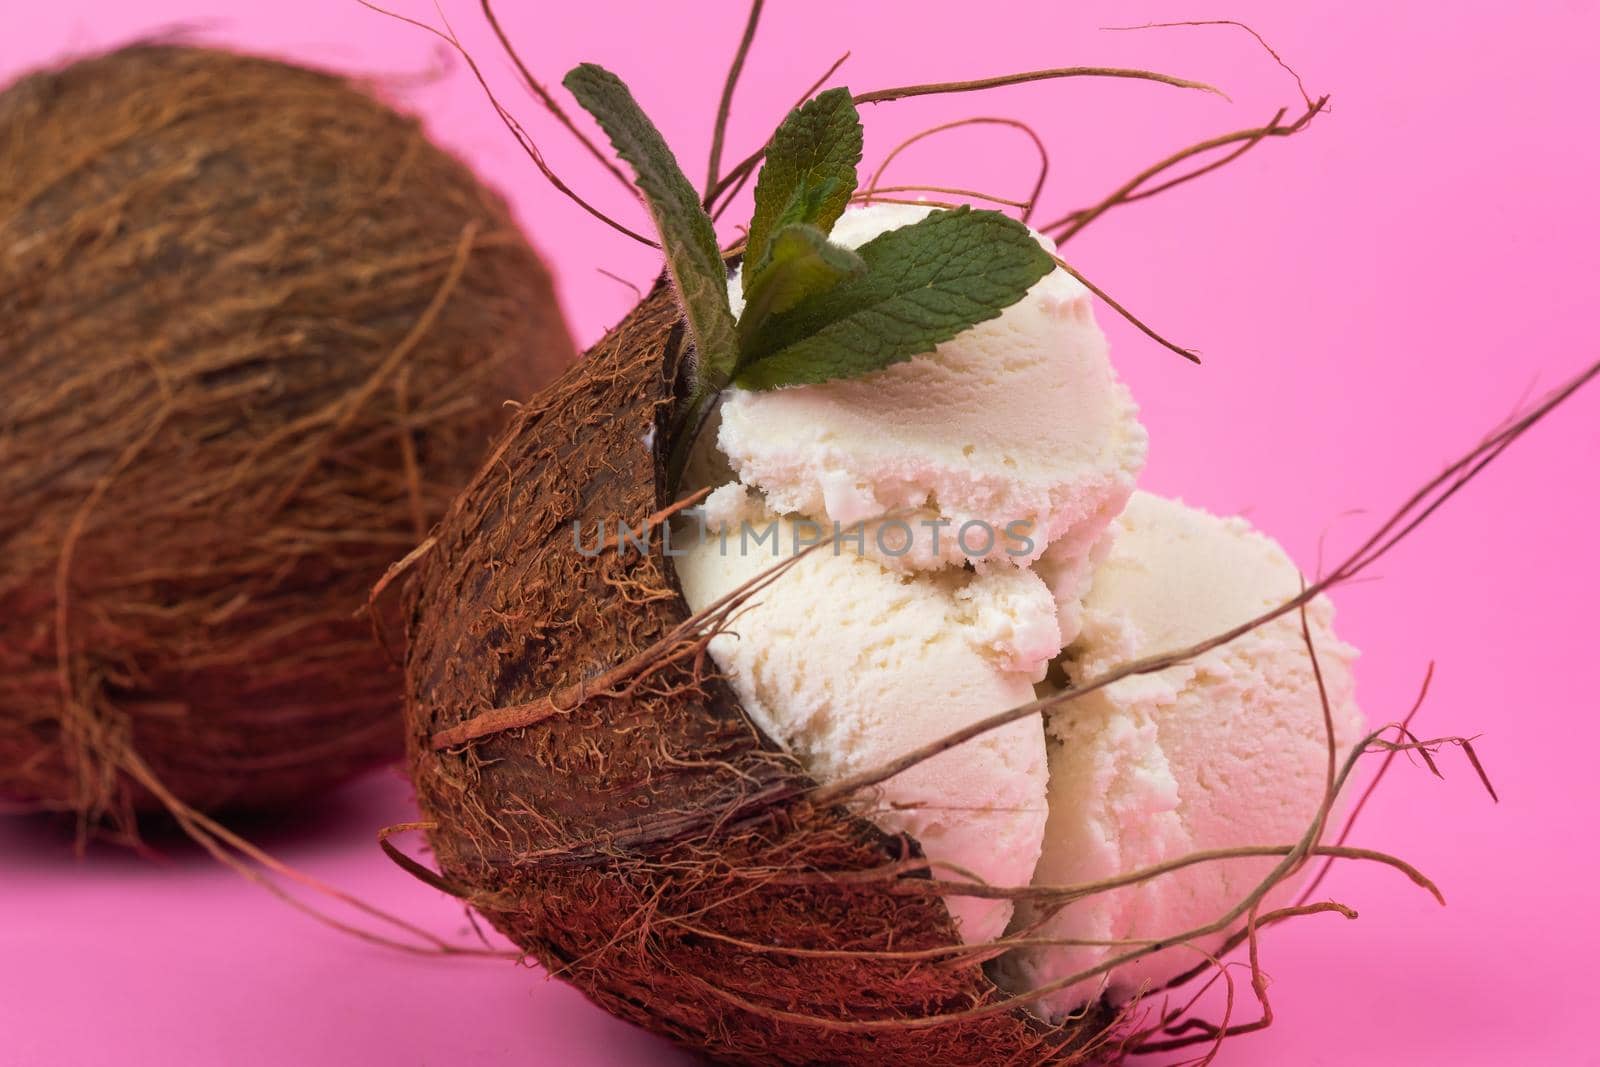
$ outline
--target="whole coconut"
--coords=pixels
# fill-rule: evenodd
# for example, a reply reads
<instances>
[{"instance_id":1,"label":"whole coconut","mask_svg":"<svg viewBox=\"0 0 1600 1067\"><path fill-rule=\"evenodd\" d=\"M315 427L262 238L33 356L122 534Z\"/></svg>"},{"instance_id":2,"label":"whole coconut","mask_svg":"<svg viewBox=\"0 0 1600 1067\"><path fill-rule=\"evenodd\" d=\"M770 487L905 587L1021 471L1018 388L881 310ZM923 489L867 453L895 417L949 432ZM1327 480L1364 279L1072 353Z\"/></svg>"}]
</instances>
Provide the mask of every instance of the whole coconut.
<instances>
[{"instance_id":1,"label":"whole coconut","mask_svg":"<svg viewBox=\"0 0 1600 1067\"><path fill-rule=\"evenodd\" d=\"M27 77L0 94L0 798L130 825L131 812L154 803L151 780L195 808L255 807L295 801L399 753L402 679L359 611L384 568L423 537L479 463L511 400L522 401L574 359L548 274L495 195L406 118L349 80L283 63L192 47L141 45Z\"/></svg>"},{"instance_id":2,"label":"whole coconut","mask_svg":"<svg viewBox=\"0 0 1600 1067\"><path fill-rule=\"evenodd\" d=\"M937 887L916 864L916 841L887 835L844 806L814 806L805 797L815 783L755 726L693 639L654 648L690 616L658 536L648 551L592 551L596 524L641 526L664 507L668 416L675 390L680 312L670 293L658 290L517 418L440 530L412 585L407 666L410 763L440 873L434 882L469 901L514 942L613 1013L721 1060L740 1063L1013 1064L1079 1061L1109 1022L1096 1008L1061 1028L1047 1028L1004 997L984 974L982 950L964 950ZM526 725L455 744L436 735L495 708ZM642 654L654 664L646 671L616 671ZM574 522L583 530L586 556L575 543Z\"/></svg>"}]
</instances>

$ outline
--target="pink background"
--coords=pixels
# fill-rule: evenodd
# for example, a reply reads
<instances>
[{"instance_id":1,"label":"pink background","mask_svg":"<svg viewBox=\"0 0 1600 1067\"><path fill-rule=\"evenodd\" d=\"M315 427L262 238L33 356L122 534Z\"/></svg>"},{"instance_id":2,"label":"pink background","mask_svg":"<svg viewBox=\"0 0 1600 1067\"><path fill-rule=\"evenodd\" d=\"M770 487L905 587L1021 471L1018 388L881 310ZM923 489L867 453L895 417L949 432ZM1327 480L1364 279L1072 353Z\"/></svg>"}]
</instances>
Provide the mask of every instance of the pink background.
<instances>
[{"instance_id":1,"label":"pink background","mask_svg":"<svg viewBox=\"0 0 1600 1067\"><path fill-rule=\"evenodd\" d=\"M1152 433L1146 485L1219 510L1245 510L1313 570L1322 536L1336 552L1408 491L1524 400L1600 354L1591 329L1600 269L1592 79L1600 56L1600 6L1590 0L1530 4L973 2L774 2L735 108L729 157L741 157L841 50L854 50L838 80L857 89L1075 63L1145 65L1217 82L1234 102L1146 84L1072 82L879 107L867 113L869 163L908 132L955 116L1002 113L1028 118L1055 149L1046 208L1076 208L1172 146L1257 122L1298 101L1293 82L1243 34L1222 27L1105 34L1096 27L1155 19L1234 17L1251 21L1335 108L1303 138L1266 145L1226 172L1099 222L1067 251L1089 276L1208 359L1193 369L1101 314ZM1320 915L1275 932L1265 945L1279 1025L1224 1049L1229 1064L1600 1064L1592 1038L1590 957L1600 940L1590 848L1600 806L1594 665L1600 387L1539 429L1366 582L1339 594L1341 632L1364 650L1359 694L1376 722L1402 713L1431 658L1439 668L1423 731L1476 734L1504 801L1492 805L1454 754L1442 782L1400 764L1357 837L1407 857L1439 881L1451 903L1442 910L1387 869L1340 868L1326 889L1362 912L1358 923ZM0 821L0 1058L7 1063L673 1064L688 1058L604 1015L568 988L507 964L400 958L316 926L179 844L159 863L100 848L78 862L58 835L28 819ZM184 21L211 38L351 70L408 78L434 65L434 45L418 32L344 1L278 0L263 4L57 0L13 13L0 40L0 75ZM698 180L726 58L739 34L743 3L505 3L504 19L528 61L552 84L577 60L599 60L626 76ZM564 303L584 344L618 318L632 298L601 266L644 285L656 263L547 189L459 66L443 80L403 90L436 131L511 195L537 243L560 264ZM394 869L373 846L374 827L410 817L408 787L392 772L353 786L316 813L249 832L288 861L449 935L466 933L459 909ZM1011 133L993 130L913 149L891 177L1024 193L1032 157ZM471 0L446 0L445 9L496 84L571 180L638 224L641 215L517 88ZM427 2L395 0L416 17L437 18Z\"/></svg>"}]
</instances>

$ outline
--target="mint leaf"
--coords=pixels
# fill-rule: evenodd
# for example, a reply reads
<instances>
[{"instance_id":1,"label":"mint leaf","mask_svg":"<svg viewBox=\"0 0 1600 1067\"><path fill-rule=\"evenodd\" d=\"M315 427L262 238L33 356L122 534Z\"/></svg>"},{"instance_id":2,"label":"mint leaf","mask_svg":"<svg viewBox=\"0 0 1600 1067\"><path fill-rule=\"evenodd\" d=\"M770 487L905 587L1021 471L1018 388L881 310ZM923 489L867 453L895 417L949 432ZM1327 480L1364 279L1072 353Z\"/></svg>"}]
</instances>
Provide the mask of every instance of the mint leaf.
<instances>
[{"instance_id":1,"label":"mint leaf","mask_svg":"<svg viewBox=\"0 0 1600 1067\"><path fill-rule=\"evenodd\" d=\"M863 129L849 89L829 89L790 113L769 141L755 191L755 209L749 230L741 280L747 292L769 259L773 235L786 224L805 223L828 233L847 206L857 187L857 167L863 155Z\"/></svg>"},{"instance_id":2,"label":"mint leaf","mask_svg":"<svg viewBox=\"0 0 1600 1067\"><path fill-rule=\"evenodd\" d=\"M858 376L925 353L975 324L997 317L1054 267L1054 262L1024 226L998 213L961 208L933 213L912 225L884 233L857 250L868 271L804 300L786 313L774 315L747 341L734 384L753 391Z\"/></svg>"},{"instance_id":3,"label":"mint leaf","mask_svg":"<svg viewBox=\"0 0 1600 1067\"><path fill-rule=\"evenodd\" d=\"M584 108L597 120L621 158L629 164L658 231L668 267L695 342L694 396L715 392L726 384L738 363L738 340L727 292L727 272L710 219L658 130L641 110L625 84L616 76L598 65L583 63L569 72L562 82Z\"/></svg>"},{"instance_id":4,"label":"mint leaf","mask_svg":"<svg viewBox=\"0 0 1600 1067\"><path fill-rule=\"evenodd\" d=\"M756 275L745 296L745 305L737 322L741 344L747 343L772 315L789 310L806 299L826 291L845 279L866 272L866 263L854 252L829 242L820 229L803 223L785 225L773 237L767 266Z\"/></svg>"}]
</instances>

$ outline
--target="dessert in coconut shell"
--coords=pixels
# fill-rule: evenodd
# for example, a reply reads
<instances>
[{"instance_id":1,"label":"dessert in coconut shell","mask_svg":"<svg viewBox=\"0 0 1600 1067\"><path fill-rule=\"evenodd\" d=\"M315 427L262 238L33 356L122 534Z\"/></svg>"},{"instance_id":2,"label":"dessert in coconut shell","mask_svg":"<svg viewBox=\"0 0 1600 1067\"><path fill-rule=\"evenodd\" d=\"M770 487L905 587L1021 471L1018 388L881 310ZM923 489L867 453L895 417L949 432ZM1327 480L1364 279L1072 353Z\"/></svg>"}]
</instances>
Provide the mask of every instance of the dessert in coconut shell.
<instances>
[{"instance_id":1,"label":"dessert in coconut shell","mask_svg":"<svg viewBox=\"0 0 1600 1067\"><path fill-rule=\"evenodd\" d=\"M255 808L301 801L401 752L401 673L360 613L372 585L441 515L506 420L506 403L529 396L575 358L547 273L497 196L405 116L353 81L284 63L198 47L142 44L27 76L0 94L0 798L132 832L134 810Z\"/></svg>"},{"instance_id":2,"label":"dessert in coconut shell","mask_svg":"<svg viewBox=\"0 0 1600 1067\"><path fill-rule=\"evenodd\" d=\"M1332 743L1334 710L1318 670L1306 670L1316 725L1328 724L1325 768L1307 788L1309 822L1301 839L1198 852L1079 887L994 885L952 874L913 834L888 831L872 793L899 773L983 735L1131 678L1176 667L1295 612L1317 613L1320 593L1361 573L1504 447L1598 371L1593 368L1431 482L1354 554L1278 605L1189 646L1146 655L966 726L869 771L822 782L763 728L714 659L714 644L803 552L692 613L661 534L704 493L685 494L696 440L723 389L769 390L870 374L915 357L1000 314L1057 264L1023 226L992 213L944 210L851 251L828 237L854 194L860 131L849 92L830 89L791 114L768 145L743 259L742 311L735 322L729 298L729 267L697 195L620 80L586 64L565 81L632 167L661 237L669 275L570 372L523 408L440 526L407 563L407 747L420 806L425 830L437 872L384 843L391 856L414 875L470 904L521 949L611 1012L723 1063L931 1065L1084 1063L1209 1041L1265 1023L1212 1024L1088 994L1067 1014L1037 1010L1040 999L1172 947L1204 945L1197 973L1230 949L1277 921L1319 910L1355 914L1337 903L1288 904L1279 893L1317 856L1383 861L1437 894L1424 876L1391 856L1324 843L1334 805L1359 756L1383 731ZM967 941L947 901L963 895L1027 901L1048 920L1052 905L1144 883L1182 866L1246 858L1267 861L1260 878L1217 923L1153 934L1086 971L1019 988L997 962L1038 928L1026 920L995 941ZM891 312L901 331L829 332L867 305ZM959 311L929 290L943 287L968 301ZM952 233L974 238L954 253L938 241ZM974 247L970 274L948 267ZM896 299L913 292L924 317ZM1405 732L1391 750L1422 745Z\"/></svg>"},{"instance_id":3,"label":"dessert in coconut shell","mask_svg":"<svg viewBox=\"0 0 1600 1067\"><path fill-rule=\"evenodd\" d=\"M1004 948L965 943L945 901L949 894L1015 891L940 880L910 834L886 832L848 790L818 793L818 781L755 724L711 659L707 644L749 594L740 592L692 615L659 534L685 503L678 490L694 437L717 391L734 381L762 389L865 372L910 358L999 313L1055 267L1032 233L992 212L943 211L852 253L825 240L854 193L861 134L849 92L833 89L793 112L768 147L746 261L744 316L759 307L781 338L785 309L826 319L818 300L852 301L851 280L893 277L923 298L929 284L960 288L947 267L976 248L965 311L918 324L924 333L860 353L829 349L830 369L748 355L793 352L742 317L737 352L715 350L732 336L724 261L695 195L620 81L587 65L566 80L635 170L662 235L671 275L571 371L524 408L418 557L409 584L407 727L411 770L439 874L389 850L410 871L469 902L518 945L616 1014L726 1062L936 1064L1077 1062L1117 1042L1116 1007L1095 1003L1049 1025L993 983L984 968ZM612 530L622 521L649 545L624 547L620 532L595 550L581 547L577 531ZM954 232L971 241L919 249ZM938 279L916 276L932 262Z\"/></svg>"}]
</instances>

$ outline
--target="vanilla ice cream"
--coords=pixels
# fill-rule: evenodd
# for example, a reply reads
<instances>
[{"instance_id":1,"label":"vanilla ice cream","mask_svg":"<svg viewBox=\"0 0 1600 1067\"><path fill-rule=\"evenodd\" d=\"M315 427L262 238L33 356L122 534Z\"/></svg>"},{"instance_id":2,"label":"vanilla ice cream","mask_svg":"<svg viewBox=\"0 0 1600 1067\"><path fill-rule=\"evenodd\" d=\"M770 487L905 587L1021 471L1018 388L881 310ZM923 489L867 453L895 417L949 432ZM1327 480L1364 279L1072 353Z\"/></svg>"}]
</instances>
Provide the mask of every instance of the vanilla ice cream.
<instances>
[{"instance_id":1,"label":"vanilla ice cream","mask_svg":"<svg viewBox=\"0 0 1600 1067\"><path fill-rule=\"evenodd\" d=\"M846 547L836 555L831 544L809 554L760 593L709 649L755 723L822 782L870 769L990 714L1033 700L1032 680L1059 644L1054 605L1041 583L1031 592L1013 567L993 572L904 575ZM912 767L884 783L863 813L888 832L908 832L920 843L940 878L1011 886L1026 884L1039 856L1046 817L1046 761L1042 721L1033 716ZM679 580L690 607L700 609L775 564L771 549L740 546L740 528L727 526L729 544L707 537L676 562ZM1002 935L1012 910L1008 901L952 896L945 899L964 941L987 941ZM793 550L795 524L782 519L776 524L784 555ZM759 504L750 511L725 513L724 517L758 518Z\"/></svg>"},{"instance_id":2,"label":"vanilla ice cream","mask_svg":"<svg viewBox=\"0 0 1600 1067\"><path fill-rule=\"evenodd\" d=\"M919 356L858 378L758 392L730 388L689 466L688 484L713 488L699 515L712 535L677 563L689 606L700 609L777 562L770 545L754 549L742 538L742 524L778 525L783 554L796 550L796 531L807 525L810 538L862 522L854 543L845 538L809 556L762 593L710 647L753 719L823 783L879 765L984 717L1031 700L1050 663L1076 632L1087 575L1106 528L1125 502L1145 457L1146 439L1135 405L1114 373L1085 288L1058 268L1005 311ZM995 731L895 776L881 786L870 814L884 829L912 834L943 877L974 877L995 885L1026 885L1039 855L1046 817L1043 721L1036 716ZM928 215L926 206L881 205L846 211L830 238L851 248ZM946 900L965 941L985 941L1002 935L1013 908L1008 901L952 896ZM743 303L737 278L730 289L736 312Z\"/></svg>"},{"instance_id":3,"label":"vanilla ice cream","mask_svg":"<svg viewBox=\"0 0 1600 1067\"><path fill-rule=\"evenodd\" d=\"M717 444L743 482L760 489L773 510L847 525L892 513L903 516L914 538L886 537L887 553L870 537L866 550L897 569L925 569L983 559L1031 564L1053 543L1067 541L1085 553L1124 504L1145 459L1147 439L1131 397L1111 368L1106 340L1094 321L1089 292L1065 271L1056 268L996 318L976 325L926 354L857 378L760 392L731 389L724 395ZM933 209L920 206L883 204L846 211L829 239L854 249L881 233L917 222ZM731 293L736 311L743 304L736 279ZM1055 251L1049 239L1036 235L1042 246Z\"/></svg>"},{"instance_id":4,"label":"vanilla ice cream","mask_svg":"<svg viewBox=\"0 0 1600 1067\"><path fill-rule=\"evenodd\" d=\"M1202 850L1251 845L1292 845L1304 834L1321 802L1328 763L1324 715L1298 613L1292 613L1179 667L1124 680L1046 713L1050 752L1049 821L1034 885L1068 885L1098 880ZM1280 547L1239 519L1226 519L1139 491L1112 529L1109 551L1094 572L1083 605L1083 626L1064 658L1069 678L1082 682L1131 659L1188 646L1259 615L1300 592L1300 573ZM1165 937L1210 923L1239 903L1278 860L1251 857L1188 867L1146 883L1071 903L1035 929L1038 911L1020 907L1012 927L1039 938L1098 940ZM1320 597L1308 607L1309 626L1330 699L1340 761L1365 729L1353 698L1352 649L1334 637L1331 605ZM1127 964L1103 978L1083 982L1042 1001L1046 1014L1057 1018L1104 992L1118 1000L1174 977L1205 960L1197 951L1177 946ZM1001 964L1008 986L1031 989L1092 967L1125 946L1057 946L1014 950ZM1197 945L1210 952L1224 939L1219 934ZM1284 903L1285 888L1266 903Z\"/></svg>"},{"instance_id":5,"label":"vanilla ice cream","mask_svg":"<svg viewBox=\"0 0 1600 1067\"><path fill-rule=\"evenodd\" d=\"M1225 520L1132 490L1147 447L1134 404L1113 372L1084 287L1060 269L1040 280L1020 302L923 355L858 378L758 392L728 390L689 467L690 486L714 489L695 515L708 535L676 562L688 605L698 611L817 538L863 523L863 530L812 553L754 597L709 648L756 724L824 783L875 767L997 712L1031 701L1052 664L1081 681L1130 659L1191 644L1277 606L1300 590L1300 574L1280 548L1239 520ZM865 813L885 829L915 837L939 875L1007 886L1088 882L1211 847L1296 842L1319 805L1327 762L1323 717L1297 615L1284 618L1181 667L1124 681L1049 714L1015 721L882 782ZM1052 917L1002 901L952 895L946 901L965 941L989 941L1009 929L1048 939L1107 940L1174 934L1221 917L1275 862L1246 859L1183 869L1156 882L1077 902ZM1107 991L1120 997L1183 972L1203 957L1175 947L1059 992L1043 1005L1056 1018ZM1350 691L1351 650L1332 636L1330 606L1318 600L1308 614L1328 684L1341 754L1362 728ZM999 962L1006 983L1025 990L1093 966L1113 949L1085 945L1015 950ZM924 216L928 208L883 205L846 212L831 237L851 248ZM895 516L909 536L879 539ZM987 532L982 540L958 536L967 523Z\"/></svg>"}]
</instances>

